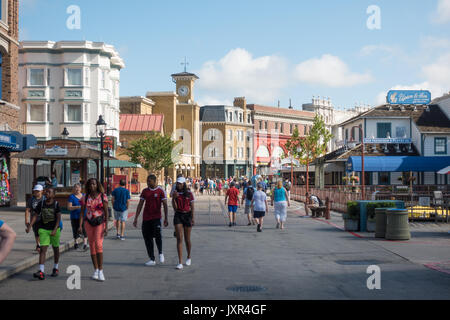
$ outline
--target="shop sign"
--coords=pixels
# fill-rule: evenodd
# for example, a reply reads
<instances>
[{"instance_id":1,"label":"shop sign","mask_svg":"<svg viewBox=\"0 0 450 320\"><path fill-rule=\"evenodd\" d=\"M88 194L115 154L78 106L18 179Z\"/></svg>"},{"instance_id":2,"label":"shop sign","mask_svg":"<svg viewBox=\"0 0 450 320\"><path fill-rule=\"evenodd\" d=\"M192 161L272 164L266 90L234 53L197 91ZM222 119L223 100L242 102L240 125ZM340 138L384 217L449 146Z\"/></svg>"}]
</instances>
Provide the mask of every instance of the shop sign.
<instances>
[{"instance_id":1,"label":"shop sign","mask_svg":"<svg viewBox=\"0 0 450 320\"><path fill-rule=\"evenodd\" d=\"M50 149L46 149L45 151L45 155L48 156L66 156L68 153L68 149L66 148L62 148L58 146L54 146L54 147Z\"/></svg>"},{"instance_id":2,"label":"shop sign","mask_svg":"<svg viewBox=\"0 0 450 320\"><path fill-rule=\"evenodd\" d=\"M388 92L387 99L387 103L397 105L427 105L431 103L431 94L429 91L419 90L392 90Z\"/></svg>"},{"instance_id":3,"label":"shop sign","mask_svg":"<svg viewBox=\"0 0 450 320\"><path fill-rule=\"evenodd\" d=\"M376 138L372 139L364 139L364 143L367 144L410 144L412 143L412 139L406 138Z\"/></svg>"}]
</instances>

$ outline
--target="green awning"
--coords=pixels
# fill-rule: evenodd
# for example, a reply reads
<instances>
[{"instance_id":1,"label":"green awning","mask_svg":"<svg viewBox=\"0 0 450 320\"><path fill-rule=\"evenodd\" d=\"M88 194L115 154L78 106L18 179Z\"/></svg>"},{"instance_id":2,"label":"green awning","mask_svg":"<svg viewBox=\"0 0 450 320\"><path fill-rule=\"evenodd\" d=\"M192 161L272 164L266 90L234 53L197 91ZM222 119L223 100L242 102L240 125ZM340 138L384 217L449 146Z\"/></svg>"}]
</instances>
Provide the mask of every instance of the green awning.
<instances>
[{"instance_id":1,"label":"green awning","mask_svg":"<svg viewBox=\"0 0 450 320\"><path fill-rule=\"evenodd\" d=\"M105 168L109 166L109 168L142 168L142 166L138 164L133 163L128 161L122 160L108 160L110 161L105 160L104 163Z\"/></svg>"}]
</instances>

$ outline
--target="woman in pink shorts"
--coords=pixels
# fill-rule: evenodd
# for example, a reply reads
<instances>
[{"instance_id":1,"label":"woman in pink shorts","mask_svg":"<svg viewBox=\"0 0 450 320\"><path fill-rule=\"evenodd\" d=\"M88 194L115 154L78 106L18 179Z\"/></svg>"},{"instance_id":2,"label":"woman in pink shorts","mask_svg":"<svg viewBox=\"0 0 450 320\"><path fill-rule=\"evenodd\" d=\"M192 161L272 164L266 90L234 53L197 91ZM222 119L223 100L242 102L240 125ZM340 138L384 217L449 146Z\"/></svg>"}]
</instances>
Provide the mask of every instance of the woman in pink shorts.
<instances>
[{"instance_id":1,"label":"woman in pink shorts","mask_svg":"<svg viewBox=\"0 0 450 320\"><path fill-rule=\"evenodd\" d=\"M95 270L92 280L105 281L105 278L103 272L103 239L107 234L108 212L108 200L101 185L97 179L91 179L87 181L85 189L86 193L82 200L82 207L81 212L86 214L80 214L80 225L79 230L82 231L83 222L88 237L92 261Z\"/></svg>"}]
</instances>

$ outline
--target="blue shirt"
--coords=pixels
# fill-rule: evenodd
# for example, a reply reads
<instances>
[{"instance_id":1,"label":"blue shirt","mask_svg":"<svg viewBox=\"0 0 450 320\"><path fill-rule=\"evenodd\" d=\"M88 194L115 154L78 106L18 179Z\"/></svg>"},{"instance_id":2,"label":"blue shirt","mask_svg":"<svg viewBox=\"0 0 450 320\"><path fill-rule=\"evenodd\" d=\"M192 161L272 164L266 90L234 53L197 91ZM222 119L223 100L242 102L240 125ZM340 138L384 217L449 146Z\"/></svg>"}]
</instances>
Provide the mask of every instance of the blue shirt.
<instances>
[{"instance_id":1,"label":"blue shirt","mask_svg":"<svg viewBox=\"0 0 450 320\"><path fill-rule=\"evenodd\" d=\"M0 220L0 228L3 226L4 222Z\"/></svg>"},{"instance_id":2,"label":"blue shirt","mask_svg":"<svg viewBox=\"0 0 450 320\"><path fill-rule=\"evenodd\" d=\"M69 201L72 205L73 206L81 206L81 202L79 201L82 199L79 199L73 194L69 196L68 203ZM75 209L77 210L72 210L70 213L70 218L73 219L80 219L80 217L81 209Z\"/></svg>"},{"instance_id":3,"label":"blue shirt","mask_svg":"<svg viewBox=\"0 0 450 320\"><path fill-rule=\"evenodd\" d=\"M279 188L281 189L275 188L274 191L274 202L278 202L287 201L285 193L286 192L284 188Z\"/></svg>"},{"instance_id":4,"label":"blue shirt","mask_svg":"<svg viewBox=\"0 0 450 320\"><path fill-rule=\"evenodd\" d=\"M118 211L119 212L123 212L127 210L127 202L130 198L131 200L130 193L126 188L121 187L117 188L111 193L114 198L114 207L113 205L114 210Z\"/></svg>"}]
</instances>

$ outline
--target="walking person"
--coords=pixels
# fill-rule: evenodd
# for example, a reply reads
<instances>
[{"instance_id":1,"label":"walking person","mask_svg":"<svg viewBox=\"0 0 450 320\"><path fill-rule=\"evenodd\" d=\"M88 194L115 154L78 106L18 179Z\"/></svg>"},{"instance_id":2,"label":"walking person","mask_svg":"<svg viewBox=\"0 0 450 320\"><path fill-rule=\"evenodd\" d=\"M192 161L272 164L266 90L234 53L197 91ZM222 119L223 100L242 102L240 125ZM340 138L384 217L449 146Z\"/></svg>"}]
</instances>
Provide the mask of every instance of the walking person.
<instances>
[{"instance_id":1,"label":"walking person","mask_svg":"<svg viewBox=\"0 0 450 320\"><path fill-rule=\"evenodd\" d=\"M47 188L45 191L46 198L37 209L38 215L34 215L29 226L27 228L26 232L29 233L33 225L37 223L41 246L39 261L39 271L32 275L40 280L45 280L45 263L47 250L50 245L52 245L54 254L54 266L51 276L56 278L59 274L59 263L60 251L59 253L61 229L60 227L61 215L61 210L58 202L54 200L55 192L53 188Z\"/></svg>"},{"instance_id":2,"label":"walking person","mask_svg":"<svg viewBox=\"0 0 450 320\"><path fill-rule=\"evenodd\" d=\"M145 265L148 266L152 266L156 265L153 241L154 238L159 252L159 260L161 264L164 263L164 257L162 247L161 220L161 205L163 205L164 211L164 227L168 227L168 207L166 194L163 189L157 186L157 177L154 175L150 175L147 179L148 188L147 188L142 191L140 201L138 205L135 218L133 224L136 229L137 227L138 219L142 209L144 206L144 210L142 226L142 232L148 255L150 259Z\"/></svg>"},{"instance_id":3,"label":"walking person","mask_svg":"<svg viewBox=\"0 0 450 320\"><path fill-rule=\"evenodd\" d=\"M195 208L194 203L195 200L193 194L187 188L185 179L182 177L177 179L176 191L172 200L172 204L175 211L174 224L176 229L177 245L177 249L179 262L176 268L179 270L183 269L182 257L183 243L183 234L187 252L186 266L190 266L192 262L191 259L191 234L192 228L195 224L194 215Z\"/></svg>"},{"instance_id":4,"label":"walking person","mask_svg":"<svg viewBox=\"0 0 450 320\"><path fill-rule=\"evenodd\" d=\"M252 185L251 181L247 181L247 187L245 188L243 192L241 204L244 204L244 200L245 201L245 205L244 214L246 214L248 218L248 226L255 225L256 223L254 217L253 219L253 214L251 205L255 191L256 191L254 187Z\"/></svg>"},{"instance_id":5,"label":"walking person","mask_svg":"<svg viewBox=\"0 0 450 320\"><path fill-rule=\"evenodd\" d=\"M229 226L229 227L236 226L236 213L238 209L239 201L239 192L237 188L235 187L235 183L231 181L230 187L227 191L225 198L225 206L229 205L228 206L228 213L230 221ZM228 204L227 202L228 199Z\"/></svg>"},{"instance_id":6,"label":"walking person","mask_svg":"<svg viewBox=\"0 0 450 320\"><path fill-rule=\"evenodd\" d=\"M83 224L82 233L79 233L80 218L82 205L82 200L84 195L81 191L81 184L78 183L73 186L73 193L69 196L68 203L68 209L70 212L70 216L73 235L75 242L74 248L76 251L79 247L77 241L83 234L83 249L85 252L88 248L86 231Z\"/></svg>"},{"instance_id":7,"label":"walking person","mask_svg":"<svg viewBox=\"0 0 450 320\"><path fill-rule=\"evenodd\" d=\"M254 217L258 223L257 228L257 232L262 232L263 222L265 216L268 211L268 205L267 196L265 192L263 191L263 187L262 183L258 183L257 188L257 190L254 195L253 198L251 205L253 209L254 213Z\"/></svg>"},{"instance_id":8,"label":"walking person","mask_svg":"<svg viewBox=\"0 0 450 320\"><path fill-rule=\"evenodd\" d=\"M79 233L81 234L83 223L88 237L92 262L95 271L92 277L92 280L105 281L103 269L103 243L104 239L107 235L108 211L108 199L104 192L103 187L96 178L92 178L87 181L85 189L86 190L86 194L83 199L81 212L86 212L86 219L84 215L80 215Z\"/></svg>"},{"instance_id":9,"label":"walking person","mask_svg":"<svg viewBox=\"0 0 450 320\"><path fill-rule=\"evenodd\" d=\"M7 225L4 221L0 220L0 265L6 259L13 247L16 238L16 234L12 228Z\"/></svg>"},{"instance_id":10,"label":"walking person","mask_svg":"<svg viewBox=\"0 0 450 320\"><path fill-rule=\"evenodd\" d=\"M283 231L285 223L287 219L287 208L290 204L289 196L287 190L283 187L283 183L280 179L277 184L277 186L272 192L271 201L271 205L274 206L275 211L275 215L277 223L276 228L281 228Z\"/></svg>"},{"instance_id":11,"label":"walking person","mask_svg":"<svg viewBox=\"0 0 450 320\"><path fill-rule=\"evenodd\" d=\"M26 229L30 225L31 219L36 215L38 215L38 208L39 210L45 200L44 193L44 187L40 184L36 184L33 190L33 194L32 198L28 201L25 213L25 223ZM36 222L32 227L35 238L36 246L36 251L40 254L40 242L38 229L38 225ZM37 222L39 222L39 217L37 217Z\"/></svg>"},{"instance_id":12,"label":"walking person","mask_svg":"<svg viewBox=\"0 0 450 320\"><path fill-rule=\"evenodd\" d=\"M120 187L116 188L112 193L112 202L114 211L115 223L116 228L117 232L116 238L121 240L125 240L124 236L126 223L128 218L128 213L129 205L131 197L130 195L130 191L125 188L126 182L123 178L120 182Z\"/></svg>"}]
</instances>

